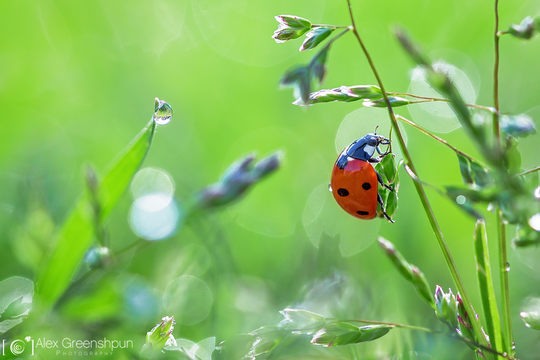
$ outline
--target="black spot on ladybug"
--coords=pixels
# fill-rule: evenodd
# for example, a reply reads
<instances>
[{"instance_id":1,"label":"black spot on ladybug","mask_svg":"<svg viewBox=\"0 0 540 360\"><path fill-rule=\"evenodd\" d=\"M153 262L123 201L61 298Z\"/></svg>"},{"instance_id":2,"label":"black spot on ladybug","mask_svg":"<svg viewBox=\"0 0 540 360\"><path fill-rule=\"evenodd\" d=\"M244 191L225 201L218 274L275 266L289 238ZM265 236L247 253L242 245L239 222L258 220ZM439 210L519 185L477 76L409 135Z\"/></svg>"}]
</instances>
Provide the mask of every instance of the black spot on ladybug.
<instances>
[{"instance_id":1,"label":"black spot on ladybug","mask_svg":"<svg viewBox=\"0 0 540 360\"><path fill-rule=\"evenodd\" d=\"M337 191L338 195L344 197L349 195L349 191L347 189L343 188L339 188Z\"/></svg>"},{"instance_id":2,"label":"black spot on ladybug","mask_svg":"<svg viewBox=\"0 0 540 360\"><path fill-rule=\"evenodd\" d=\"M368 211L364 211L361 210L357 211L357 214L362 215L369 215L369 212Z\"/></svg>"},{"instance_id":3,"label":"black spot on ladybug","mask_svg":"<svg viewBox=\"0 0 540 360\"><path fill-rule=\"evenodd\" d=\"M365 182L362 184L362 188L365 190L367 190L371 189L371 184L367 182Z\"/></svg>"}]
</instances>

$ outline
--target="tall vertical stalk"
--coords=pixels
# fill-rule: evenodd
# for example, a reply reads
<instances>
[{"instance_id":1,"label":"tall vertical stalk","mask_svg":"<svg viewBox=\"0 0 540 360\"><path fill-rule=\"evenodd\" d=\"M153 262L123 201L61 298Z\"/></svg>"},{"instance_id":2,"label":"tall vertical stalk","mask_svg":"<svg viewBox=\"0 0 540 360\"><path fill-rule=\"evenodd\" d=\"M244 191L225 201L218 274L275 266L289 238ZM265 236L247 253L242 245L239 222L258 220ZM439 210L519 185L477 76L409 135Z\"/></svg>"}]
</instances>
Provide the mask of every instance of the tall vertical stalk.
<instances>
[{"instance_id":1,"label":"tall vertical stalk","mask_svg":"<svg viewBox=\"0 0 540 360\"><path fill-rule=\"evenodd\" d=\"M506 235L506 227L501 210L498 206L496 210L498 238L499 264L500 285L502 302L502 322L503 326L502 333L502 337L504 349L507 353L514 355L513 343L511 326L509 296L509 268L507 252ZM494 146L497 154L502 154L502 150L500 132L500 112L499 89L500 42L499 31L499 0L494 0L494 56L493 79L493 105L495 110L493 114L492 122L494 142Z\"/></svg>"},{"instance_id":2,"label":"tall vertical stalk","mask_svg":"<svg viewBox=\"0 0 540 360\"><path fill-rule=\"evenodd\" d=\"M467 295L455 263L430 203L424 188L421 182L415 180L413 183L417 192L444 257L456 287L461 295L464 306L471 315L473 329L478 341L484 341L479 323L476 317L476 313ZM368 62L372 72L375 77L384 99L392 126L403 154L404 160L406 165L414 174L418 175L400 129L394 112L385 90L384 85L371 56L358 32L355 21L352 8L351 0L346 0L351 23L352 31L360 46Z\"/></svg>"}]
</instances>

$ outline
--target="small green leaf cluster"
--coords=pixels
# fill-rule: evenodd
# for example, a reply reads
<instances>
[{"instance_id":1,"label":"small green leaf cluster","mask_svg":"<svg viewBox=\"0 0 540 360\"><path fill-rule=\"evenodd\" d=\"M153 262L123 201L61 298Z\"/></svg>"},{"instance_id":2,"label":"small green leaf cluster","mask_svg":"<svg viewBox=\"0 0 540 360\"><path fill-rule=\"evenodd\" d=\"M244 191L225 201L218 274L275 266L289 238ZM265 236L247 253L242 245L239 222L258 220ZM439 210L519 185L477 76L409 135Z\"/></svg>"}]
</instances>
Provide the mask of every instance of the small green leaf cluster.
<instances>
[{"instance_id":1,"label":"small green leaf cluster","mask_svg":"<svg viewBox=\"0 0 540 360\"><path fill-rule=\"evenodd\" d=\"M329 50L334 41L350 30L348 27L314 24L309 20L298 16L288 15L280 15L275 17L278 22L278 27L273 36L274 40L279 43L298 38L306 33L306 37L298 51L302 51L313 49L322 43L337 29L344 28L344 30L327 42L325 46L315 55L314 55L309 63L305 65L298 66L286 72L279 83L285 87L293 87L295 96L300 104L308 104L310 95L312 82L316 81L319 83L323 82L326 72L326 62Z\"/></svg>"},{"instance_id":2,"label":"small green leaf cluster","mask_svg":"<svg viewBox=\"0 0 540 360\"><path fill-rule=\"evenodd\" d=\"M430 286L423 272L416 266L408 262L389 240L380 237L378 240L379 244L393 264L403 277L413 285L420 296L433 308L435 308Z\"/></svg>"},{"instance_id":3,"label":"small green leaf cluster","mask_svg":"<svg viewBox=\"0 0 540 360\"><path fill-rule=\"evenodd\" d=\"M391 218L397 209L398 203L399 177L398 168L398 164L396 163L395 154L389 153L383 157L383 159L375 165L375 169L380 176L383 182L386 186L379 185L378 192L384 206L385 213ZM379 212L381 212L381 204L379 204Z\"/></svg>"},{"instance_id":4,"label":"small green leaf cluster","mask_svg":"<svg viewBox=\"0 0 540 360\"><path fill-rule=\"evenodd\" d=\"M476 218L480 219L484 217L475 205L480 204L493 204L502 211L505 221L516 226L516 236L513 242L517 245L527 245L540 243L540 230L530 225L531 221L540 211L540 200L534 196L535 185L528 183L519 172L520 168L520 157L517 149L518 139L536 132L533 121L529 116L521 114L515 115L493 114L495 125L500 131L500 139L491 137L485 124L475 122L471 112L448 75L435 68L418 48L404 33L400 32L398 38L403 47L413 60L426 71L428 81L431 86L447 98L451 107L465 130L483 156L486 166L457 151L459 166L465 186L461 187L447 187L446 191L448 196L459 206L468 213Z\"/></svg>"}]
</instances>

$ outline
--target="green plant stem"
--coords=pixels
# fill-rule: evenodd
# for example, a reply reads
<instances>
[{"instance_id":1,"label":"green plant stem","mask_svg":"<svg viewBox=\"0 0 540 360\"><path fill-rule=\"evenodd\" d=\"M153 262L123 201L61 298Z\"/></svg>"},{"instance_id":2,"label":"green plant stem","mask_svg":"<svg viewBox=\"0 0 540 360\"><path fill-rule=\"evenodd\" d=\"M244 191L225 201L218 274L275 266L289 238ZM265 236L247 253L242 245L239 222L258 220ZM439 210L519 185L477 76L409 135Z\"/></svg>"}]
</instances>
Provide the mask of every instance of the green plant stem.
<instances>
[{"instance_id":1,"label":"green plant stem","mask_svg":"<svg viewBox=\"0 0 540 360\"><path fill-rule=\"evenodd\" d=\"M461 279L458 273L456 265L434 213L422 183L418 181L413 181L414 185L435 235L457 289L460 293L465 307L471 315L473 329L476 336L479 341L483 340L482 332L473 307L466 293ZM376 68L372 58L357 30L352 8L351 0L346 0L352 27L352 31L360 46L365 56L381 90L385 102L387 106L389 116L406 164L412 172L418 176L403 137L399 128L395 114L387 95L381 78Z\"/></svg>"},{"instance_id":2,"label":"green plant stem","mask_svg":"<svg viewBox=\"0 0 540 360\"><path fill-rule=\"evenodd\" d=\"M514 350L512 349L513 345L510 317L509 285L508 276L510 268L509 267L507 252L506 235L506 226L504 222L501 209L497 209L497 223L498 233L499 255L499 266L500 284L502 296L502 322L503 327L502 331L503 345L504 349L509 353L513 354Z\"/></svg>"},{"instance_id":3,"label":"green plant stem","mask_svg":"<svg viewBox=\"0 0 540 360\"><path fill-rule=\"evenodd\" d=\"M423 96L409 93L395 92L389 92L388 95L395 96L409 97L422 100L424 101L410 102L412 103L416 103L437 102L445 102L447 103L451 101L449 99L434 97ZM495 112L495 109L491 107L475 104L464 104L468 107L493 113Z\"/></svg>"},{"instance_id":4,"label":"green plant stem","mask_svg":"<svg viewBox=\"0 0 540 360\"><path fill-rule=\"evenodd\" d=\"M522 176L527 175L532 173L540 171L540 166L537 167L523 171L517 175Z\"/></svg>"},{"instance_id":5,"label":"green plant stem","mask_svg":"<svg viewBox=\"0 0 540 360\"><path fill-rule=\"evenodd\" d=\"M502 302L502 337L504 350L510 354L514 354L511 324L510 309L509 282L509 269L506 239L506 227L500 207L497 207L496 212L497 222L499 253L499 265L500 283ZM494 0L494 31L493 35L494 41L494 56L493 79L493 104L496 111L493 113L492 122L494 142L496 153L501 154L500 123L499 77L500 51L499 24L499 0Z\"/></svg>"},{"instance_id":6,"label":"green plant stem","mask_svg":"<svg viewBox=\"0 0 540 360\"><path fill-rule=\"evenodd\" d=\"M432 138L437 141L446 146L456 153L466 158L471 161L478 163L478 161L471 156L458 149L449 143L444 139L434 134L427 130L410 120L398 114L396 117L399 120L415 128L424 134Z\"/></svg>"}]
</instances>

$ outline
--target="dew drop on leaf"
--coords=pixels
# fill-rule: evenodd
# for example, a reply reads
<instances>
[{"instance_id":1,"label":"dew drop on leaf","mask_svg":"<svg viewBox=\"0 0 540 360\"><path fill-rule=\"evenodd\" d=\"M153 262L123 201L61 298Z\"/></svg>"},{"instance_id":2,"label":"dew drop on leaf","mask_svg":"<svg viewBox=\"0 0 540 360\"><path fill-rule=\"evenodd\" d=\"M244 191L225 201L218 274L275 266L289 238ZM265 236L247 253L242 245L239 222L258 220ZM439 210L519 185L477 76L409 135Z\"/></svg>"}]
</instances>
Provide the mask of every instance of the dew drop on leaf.
<instances>
[{"instance_id":1,"label":"dew drop on leaf","mask_svg":"<svg viewBox=\"0 0 540 360\"><path fill-rule=\"evenodd\" d=\"M463 205L467 202L467 198L463 195L458 195L455 200L457 204L462 205Z\"/></svg>"},{"instance_id":2,"label":"dew drop on leaf","mask_svg":"<svg viewBox=\"0 0 540 360\"><path fill-rule=\"evenodd\" d=\"M155 109L153 117L153 119L157 125L165 125L169 123L172 117L173 113L172 106L168 103L166 101L155 98Z\"/></svg>"},{"instance_id":3,"label":"dew drop on leaf","mask_svg":"<svg viewBox=\"0 0 540 360\"><path fill-rule=\"evenodd\" d=\"M534 192L534 195L536 199L540 199L540 186L536 188Z\"/></svg>"},{"instance_id":4,"label":"dew drop on leaf","mask_svg":"<svg viewBox=\"0 0 540 360\"><path fill-rule=\"evenodd\" d=\"M505 265L505 269L503 269L507 272L509 272L511 268L510 265L511 264L507 262Z\"/></svg>"}]
</instances>

